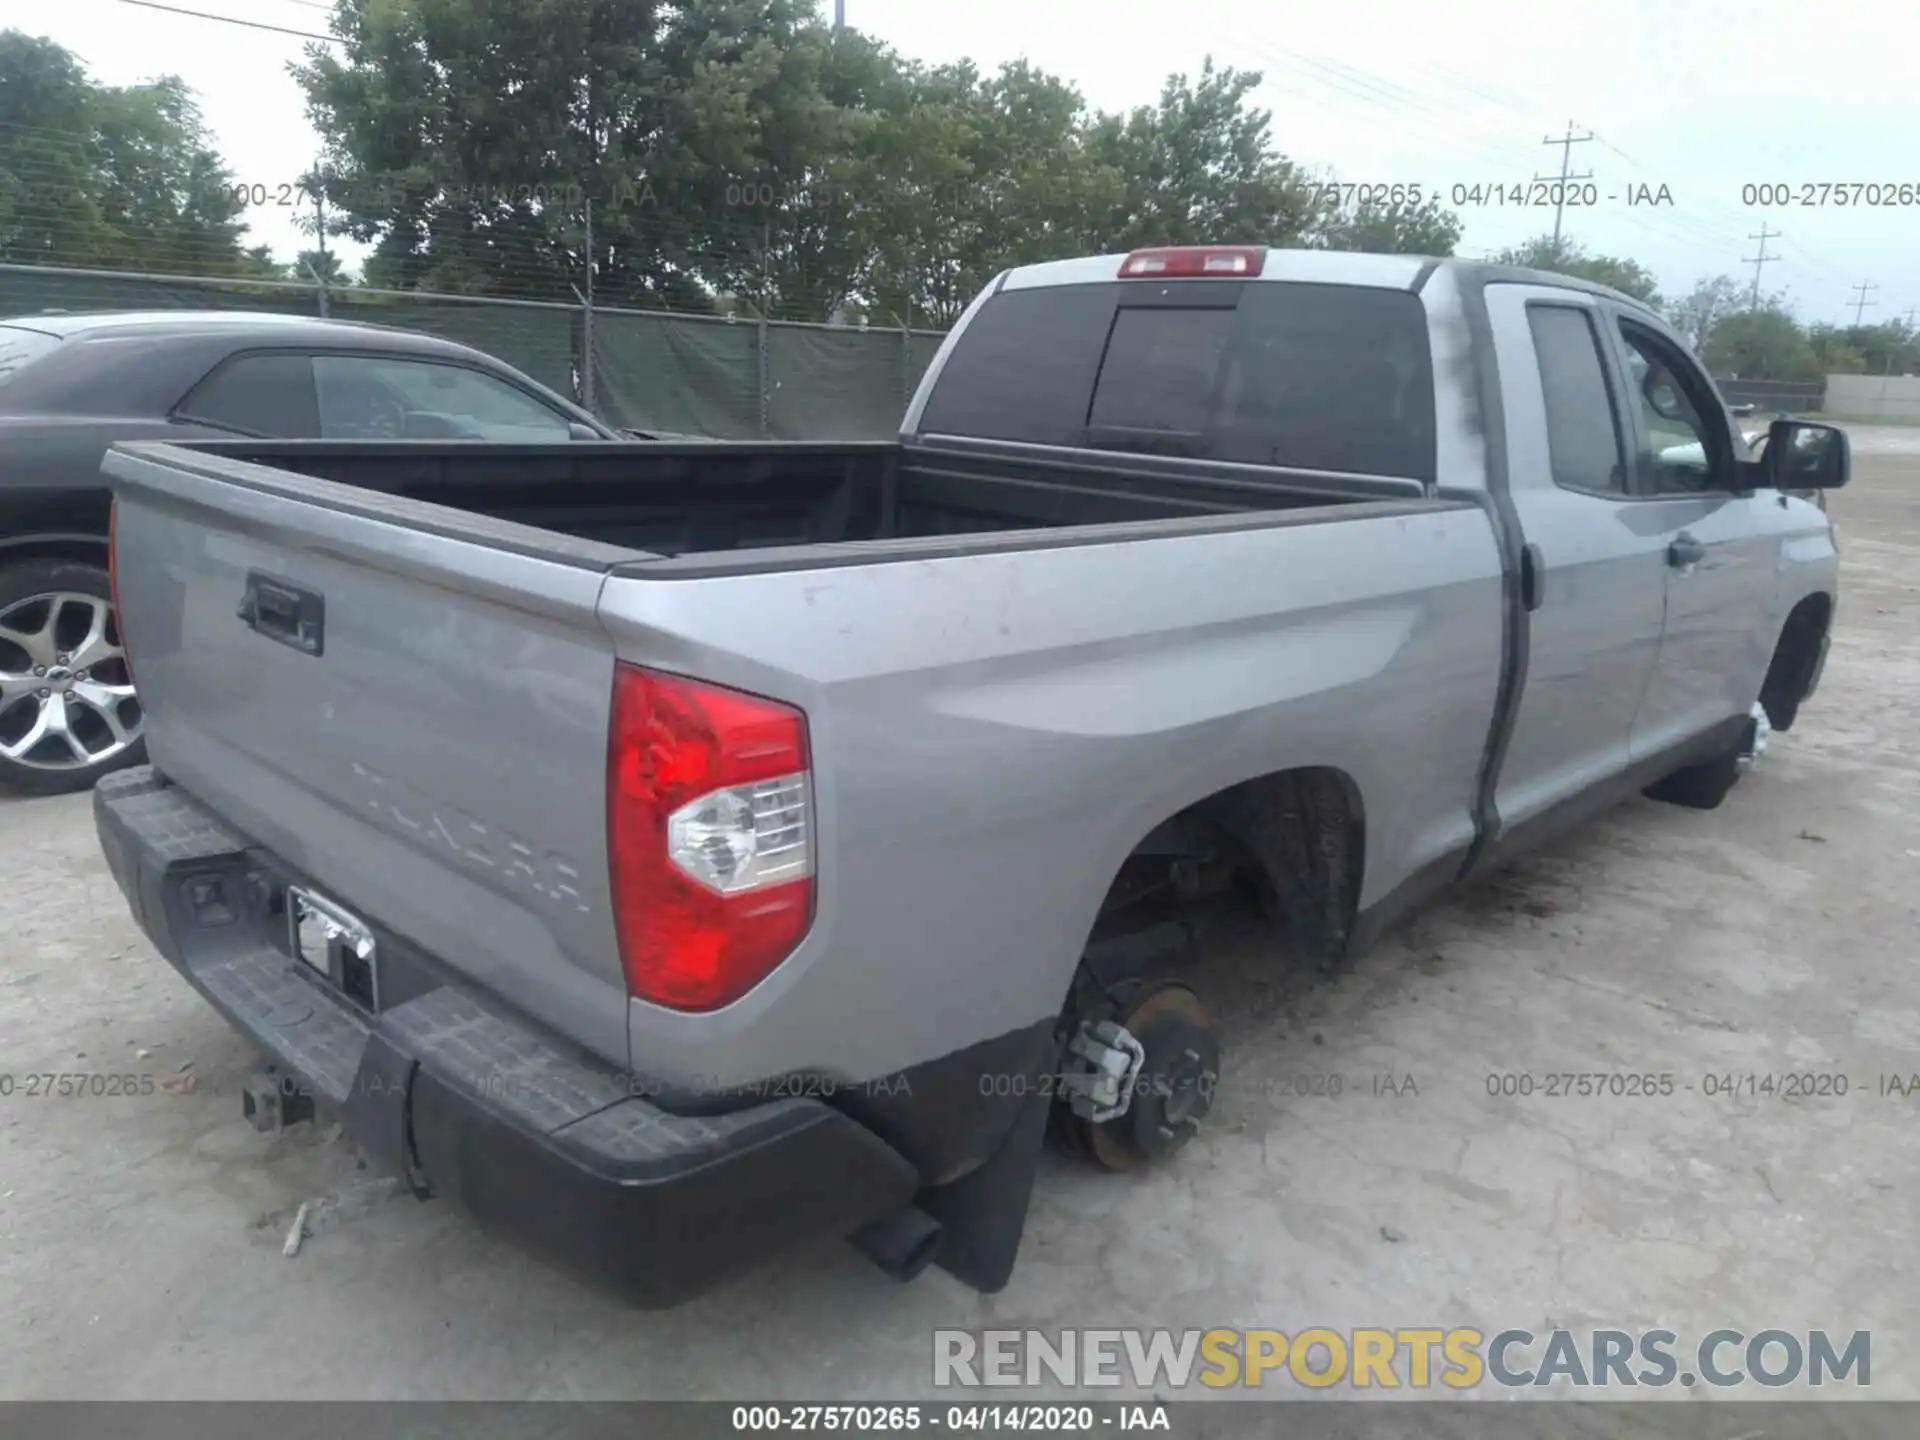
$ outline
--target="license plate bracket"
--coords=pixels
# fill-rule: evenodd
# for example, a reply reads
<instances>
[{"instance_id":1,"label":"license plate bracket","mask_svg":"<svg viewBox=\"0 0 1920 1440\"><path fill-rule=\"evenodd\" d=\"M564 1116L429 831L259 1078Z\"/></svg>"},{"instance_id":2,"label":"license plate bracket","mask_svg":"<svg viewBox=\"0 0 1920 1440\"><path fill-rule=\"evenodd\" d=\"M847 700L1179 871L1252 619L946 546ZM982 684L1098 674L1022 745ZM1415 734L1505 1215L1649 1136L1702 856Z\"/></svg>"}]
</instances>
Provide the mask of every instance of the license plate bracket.
<instances>
[{"instance_id":1,"label":"license plate bracket","mask_svg":"<svg viewBox=\"0 0 1920 1440\"><path fill-rule=\"evenodd\" d=\"M289 953L297 961L372 1012L381 1010L379 953L376 939L364 921L331 899L299 886L289 886L286 893Z\"/></svg>"}]
</instances>

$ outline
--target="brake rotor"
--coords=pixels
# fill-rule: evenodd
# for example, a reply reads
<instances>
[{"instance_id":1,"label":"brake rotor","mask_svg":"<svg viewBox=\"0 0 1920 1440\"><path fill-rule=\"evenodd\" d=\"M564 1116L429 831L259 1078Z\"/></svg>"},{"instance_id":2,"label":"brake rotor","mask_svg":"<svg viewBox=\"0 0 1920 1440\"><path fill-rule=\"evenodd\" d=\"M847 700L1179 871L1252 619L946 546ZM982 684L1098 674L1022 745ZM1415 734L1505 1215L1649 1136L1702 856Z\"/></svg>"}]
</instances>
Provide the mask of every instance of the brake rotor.
<instances>
[{"instance_id":1,"label":"brake rotor","mask_svg":"<svg viewBox=\"0 0 1920 1440\"><path fill-rule=\"evenodd\" d=\"M1088 1150L1103 1167L1122 1172L1173 1153L1194 1136L1211 1107L1221 1060L1221 1043L1198 996L1188 987L1174 982L1148 992L1121 1022L1147 1053L1126 1112L1110 1121L1080 1126Z\"/></svg>"}]
</instances>

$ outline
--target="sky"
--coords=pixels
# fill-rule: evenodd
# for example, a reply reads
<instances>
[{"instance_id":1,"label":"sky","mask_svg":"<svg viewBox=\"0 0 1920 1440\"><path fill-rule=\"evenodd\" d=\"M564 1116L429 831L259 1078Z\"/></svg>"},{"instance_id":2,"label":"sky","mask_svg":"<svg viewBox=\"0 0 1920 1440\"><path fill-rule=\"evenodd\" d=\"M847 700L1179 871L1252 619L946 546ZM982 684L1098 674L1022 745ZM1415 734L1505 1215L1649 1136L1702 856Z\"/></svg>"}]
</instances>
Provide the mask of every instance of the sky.
<instances>
[{"instance_id":1,"label":"sky","mask_svg":"<svg viewBox=\"0 0 1920 1440\"><path fill-rule=\"evenodd\" d=\"M1884 0L1852 0L1815 9L1801 0L1559 0L1485 0L1451 11L1425 0L1343 0L1324 6L1151 0L847 0L847 22L928 63L970 58L985 69L1021 57L1076 84L1091 104L1110 111L1153 102L1170 72L1196 73L1204 60L1264 74L1257 102L1272 113L1275 148L1345 184L1419 184L1451 203L1462 186L1463 254L1484 254L1552 230L1554 210L1526 204L1533 179L1558 175L1563 149L1543 142L1572 130L1571 175L1590 178L1596 205L1566 209L1566 234L1595 251L1638 259L1674 297L1702 278L1726 273L1749 285L1766 228L1762 291L1783 293L1804 321L1851 322L1863 281L1868 324L1920 306L1920 102L1904 34L1912 11ZM236 180L259 186L269 199L248 212L254 240L288 259L305 242L276 192L311 166L318 144L288 69L308 41L109 0L0 0L0 24L47 36L78 54L98 82L127 85L174 73L193 87ZM323 34L330 6L319 0L166 0L174 6ZM1870 205L1872 185L1893 201L1904 183L1911 203Z\"/></svg>"}]
</instances>

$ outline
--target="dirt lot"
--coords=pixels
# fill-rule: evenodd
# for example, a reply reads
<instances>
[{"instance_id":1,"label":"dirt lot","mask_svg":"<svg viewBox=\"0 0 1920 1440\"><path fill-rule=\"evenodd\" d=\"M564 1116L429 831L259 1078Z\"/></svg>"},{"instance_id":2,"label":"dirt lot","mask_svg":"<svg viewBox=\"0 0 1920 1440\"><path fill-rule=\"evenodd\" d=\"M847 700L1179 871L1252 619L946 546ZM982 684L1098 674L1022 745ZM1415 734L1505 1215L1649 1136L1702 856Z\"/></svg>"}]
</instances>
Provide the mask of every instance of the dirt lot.
<instances>
[{"instance_id":1,"label":"dirt lot","mask_svg":"<svg viewBox=\"0 0 1920 1440\"><path fill-rule=\"evenodd\" d=\"M12 1397L908 1397L929 1394L935 1327L1274 1326L1668 1327L1693 1340L1716 1328L1871 1330L1874 1395L1920 1398L1920 1100L1884 1096L1881 1076L1920 1073L1920 1001L1913 984L1920 890L1920 431L1858 429L1856 486L1835 499L1846 559L1840 625L1822 692L1756 775L1709 815L1635 802L1522 868L1430 913L1331 984L1264 979L1257 946L1245 946L1227 1081L1210 1132L1163 1173L1120 1179L1049 1158L1014 1283L998 1297L977 1297L938 1272L897 1288L843 1245L829 1242L675 1313L631 1313L486 1236L448 1208L390 1195L338 1140L310 1127L265 1139L241 1123L235 1088L250 1066L244 1047L142 942L97 853L86 800L0 801L0 1073L99 1072L155 1076L151 1096L0 1098L0 1395ZM1490 1073L1669 1072L1678 1084L1666 1098L1493 1098ZM1707 1095L1708 1077L1785 1071L1845 1074L1844 1098ZM301 1201L317 1201L312 1239L290 1260L280 1244ZM1291 1096L1290 1076L1343 1076L1340 1096Z\"/></svg>"}]
</instances>

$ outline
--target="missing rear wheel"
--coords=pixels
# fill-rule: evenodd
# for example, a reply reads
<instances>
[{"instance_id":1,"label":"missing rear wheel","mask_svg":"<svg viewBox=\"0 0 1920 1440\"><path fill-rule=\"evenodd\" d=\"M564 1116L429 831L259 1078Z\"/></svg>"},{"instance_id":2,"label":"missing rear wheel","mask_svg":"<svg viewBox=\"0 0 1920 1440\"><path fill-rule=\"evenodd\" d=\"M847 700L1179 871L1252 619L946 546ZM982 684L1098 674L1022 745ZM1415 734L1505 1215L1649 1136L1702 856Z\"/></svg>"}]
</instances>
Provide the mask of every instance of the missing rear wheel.
<instances>
[{"instance_id":1,"label":"missing rear wheel","mask_svg":"<svg viewBox=\"0 0 1920 1440\"><path fill-rule=\"evenodd\" d=\"M1113 1118L1095 1123L1068 1110L1062 1119L1072 1142L1107 1170L1127 1171L1170 1156L1190 1141L1199 1131L1212 1106L1222 1058L1221 1041L1196 993L1184 985L1169 982L1146 993L1119 1021L1144 1052L1144 1058L1130 1084L1126 1109Z\"/></svg>"}]
</instances>

